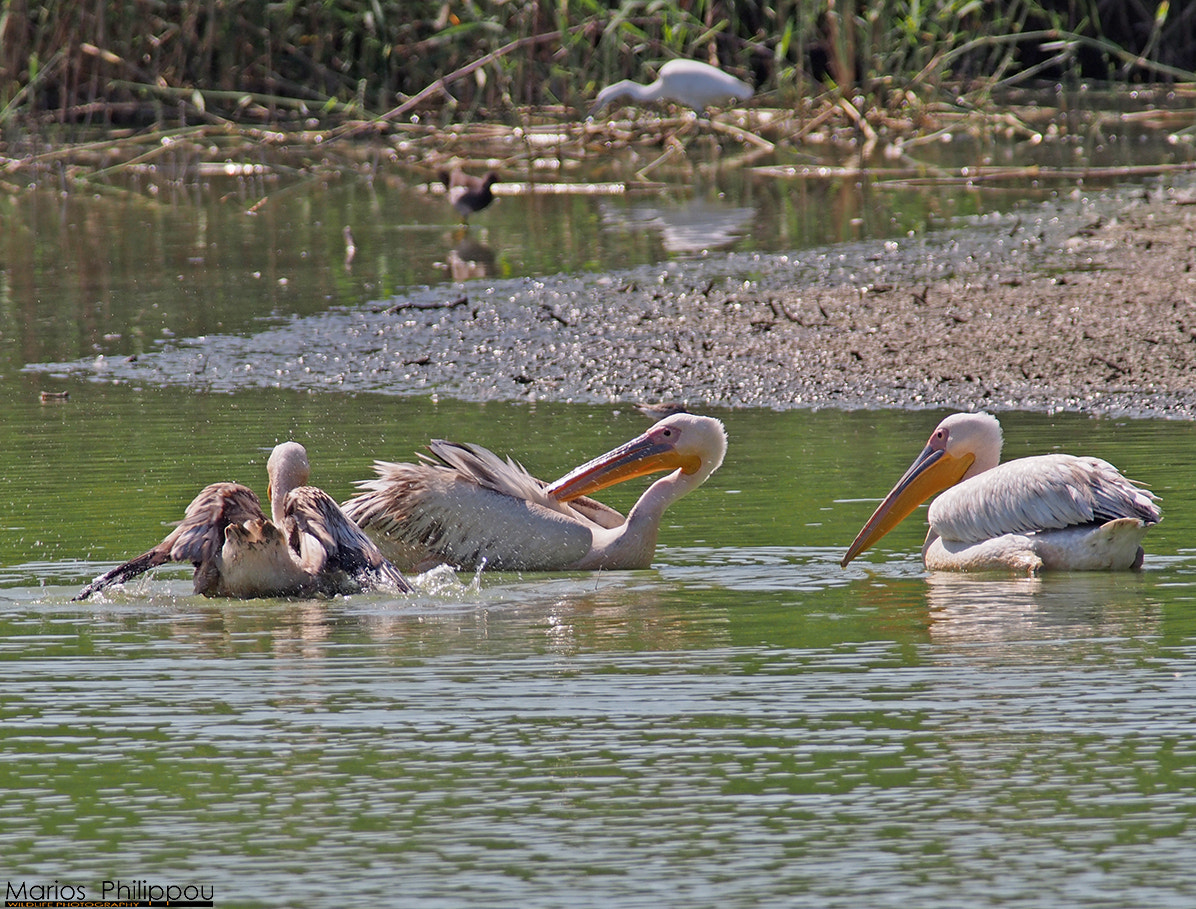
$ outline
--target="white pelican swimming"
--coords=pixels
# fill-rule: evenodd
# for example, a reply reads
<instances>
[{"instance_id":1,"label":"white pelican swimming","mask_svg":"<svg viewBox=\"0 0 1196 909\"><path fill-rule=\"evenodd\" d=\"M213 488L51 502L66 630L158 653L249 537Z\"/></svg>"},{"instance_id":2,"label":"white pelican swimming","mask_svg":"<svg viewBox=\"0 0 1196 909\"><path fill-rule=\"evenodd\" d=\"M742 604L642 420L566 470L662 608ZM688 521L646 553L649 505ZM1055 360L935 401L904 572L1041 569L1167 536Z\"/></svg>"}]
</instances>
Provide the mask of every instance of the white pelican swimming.
<instances>
[{"instance_id":1,"label":"white pelican swimming","mask_svg":"<svg viewBox=\"0 0 1196 909\"><path fill-rule=\"evenodd\" d=\"M999 422L989 414L953 414L937 426L924 449L860 531L842 561L843 567L886 534L929 496L942 492L928 510L930 529L922 550L925 567L931 570L1011 570L1032 574L1042 570L1123 570L1140 568L1143 560L1142 537L1161 517L1154 494L1135 485L1110 464L1100 459L1057 454L1023 458L999 464L1002 439Z\"/></svg>"},{"instance_id":2,"label":"white pelican swimming","mask_svg":"<svg viewBox=\"0 0 1196 909\"><path fill-rule=\"evenodd\" d=\"M267 464L272 520L267 520L256 494L248 487L227 481L206 486L187 507L183 521L159 545L98 578L73 599L78 600L170 561L194 563L194 592L205 596L241 598L346 594L377 587L406 592L411 589L405 579L323 490L305 485L311 471L304 447L289 441L275 447Z\"/></svg>"},{"instance_id":3,"label":"white pelican swimming","mask_svg":"<svg viewBox=\"0 0 1196 909\"><path fill-rule=\"evenodd\" d=\"M746 100L754 94L752 86L714 66L696 61L674 59L660 67L658 79L646 86L630 80L623 80L606 87L600 91L588 116L590 120L606 106L618 98L629 97L640 103L662 100L670 100L692 108L700 114L709 106L729 99Z\"/></svg>"},{"instance_id":4,"label":"white pelican swimming","mask_svg":"<svg viewBox=\"0 0 1196 909\"><path fill-rule=\"evenodd\" d=\"M510 459L504 461L484 448L435 440L429 447L432 455L418 464L375 462L378 477L357 484L366 491L344 504L345 513L365 529L396 564L423 570L440 563L471 570L633 569L650 567L661 520L667 506L701 485L722 463L727 446L724 425L716 419L684 413L662 419L642 435L576 469L550 485L535 478ZM586 495L630 478L663 470L671 472L651 485L625 517Z\"/></svg>"}]
</instances>

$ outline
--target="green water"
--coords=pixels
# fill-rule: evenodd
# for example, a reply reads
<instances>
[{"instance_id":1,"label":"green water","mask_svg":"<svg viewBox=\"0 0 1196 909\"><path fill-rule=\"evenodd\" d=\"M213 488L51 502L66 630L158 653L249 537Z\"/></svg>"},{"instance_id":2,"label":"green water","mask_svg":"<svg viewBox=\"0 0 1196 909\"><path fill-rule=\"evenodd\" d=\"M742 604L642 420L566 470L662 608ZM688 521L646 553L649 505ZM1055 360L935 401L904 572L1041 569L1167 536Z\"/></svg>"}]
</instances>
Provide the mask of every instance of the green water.
<instances>
[{"instance_id":1,"label":"green water","mask_svg":"<svg viewBox=\"0 0 1196 909\"><path fill-rule=\"evenodd\" d=\"M378 305L400 283L431 281L450 225L438 210L404 228L390 217L385 192L357 186L285 197L266 215L244 216L245 198L174 200L7 198L0 297L0 736L0 866L9 887L71 887L98 898L106 881L211 887L217 906L467 905L544 907L1187 906L1196 902L1196 757L1194 428L1188 422L1091 420L1081 415L1002 414L1008 458L1062 449L1105 457L1162 496L1165 520L1148 535L1145 572L1022 579L928 576L919 564L923 511L844 571L837 563L857 529L920 448L941 412L721 411L731 443L723 469L667 513L653 569L639 572L424 577L411 598L374 594L324 601L232 602L191 597L187 569L164 569L94 602L69 602L92 576L159 541L201 485L224 478L264 489L264 458L277 440L297 438L310 450L315 482L343 500L377 457L403 460L434 436L483 443L549 479L643 430L648 421L630 406L532 405L261 388L220 395L23 373L24 364L152 350L161 340L237 330L336 305ZM546 233L506 198L487 227L498 270L519 273L611 266L588 255L613 236L613 262L644 237L604 230L596 201L560 203L547 231L564 257L498 238ZM346 269L339 231L351 221L363 253ZM603 498L625 509L645 486L635 482ZM69 391L69 400L41 403L40 391Z\"/></svg>"},{"instance_id":2,"label":"green water","mask_svg":"<svg viewBox=\"0 0 1196 909\"><path fill-rule=\"evenodd\" d=\"M1003 415L1010 455L1043 450L1043 439L1112 459L1163 495L1166 520L1149 535L1146 572L1019 579L925 576L918 559L922 529L914 518L847 571L837 562L856 529L924 440L937 413L723 412L731 444L725 467L668 513L654 569L642 572L436 578L407 600L376 594L326 601L211 602L190 596L187 570L165 570L95 603L68 600L93 574L157 541L203 482L228 477L262 488L267 448L292 434L310 447L317 482L344 498L375 456L402 458L433 435L481 440L551 477L646 426L638 411L558 405L486 405L266 391L220 396L78 384L65 404L15 403L0 448L6 500L16 504L0 532L5 559L0 604L0 799L8 880L100 886L115 879L212 886L218 905L343 905L346 897L371 904L585 906L1188 905L1196 895L1190 874L1196 783L1193 719L1196 570L1190 505L1192 426L1164 421L1098 422L1077 416ZM639 488L607 497L625 507Z\"/></svg>"}]
</instances>

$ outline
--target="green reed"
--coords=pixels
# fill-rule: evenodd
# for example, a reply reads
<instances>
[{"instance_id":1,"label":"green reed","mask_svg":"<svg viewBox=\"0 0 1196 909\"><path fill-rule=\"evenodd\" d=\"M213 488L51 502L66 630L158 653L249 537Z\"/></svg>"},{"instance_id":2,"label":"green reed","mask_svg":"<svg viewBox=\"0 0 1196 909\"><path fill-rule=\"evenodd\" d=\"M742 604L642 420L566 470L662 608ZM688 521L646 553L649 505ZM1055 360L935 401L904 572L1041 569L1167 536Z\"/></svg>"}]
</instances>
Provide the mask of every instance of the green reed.
<instances>
[{"instance_id":1,"label":"green reed","mask_svg":"<svg viewBox=\"0 0 1196 909\"><path fill-rule=\"evenodd\" d=\"M856 108L879 109L964 96L981 104L992 90L1046 78L1053 80L1196 81L1196 5L1144 0L1136 5L1110 0L788 0L755 5L722 0L574 0L554 5L478 0L449 4L434 0L282 0L214 4L207 0L152 4L137 0L89 0L85 2L0 0L0 125L55 122L109 127L237 122L289 127L364 120L401 108L403 117L429 123L511 121L516 111L533 107L583 111L601 85L628 76L647 79L665 59L687 57L714 62L752 82L764 96L762 103L791 109L819 98L847 98Z\"/></svg>"}]
</instances>

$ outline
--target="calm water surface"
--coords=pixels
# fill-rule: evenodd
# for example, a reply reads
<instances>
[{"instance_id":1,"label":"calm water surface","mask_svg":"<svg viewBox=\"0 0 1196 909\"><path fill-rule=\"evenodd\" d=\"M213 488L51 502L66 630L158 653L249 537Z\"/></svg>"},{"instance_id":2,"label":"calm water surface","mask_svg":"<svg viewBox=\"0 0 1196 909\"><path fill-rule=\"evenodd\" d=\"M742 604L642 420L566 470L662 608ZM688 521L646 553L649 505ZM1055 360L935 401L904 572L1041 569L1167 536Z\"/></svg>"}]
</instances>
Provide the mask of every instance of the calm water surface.
<instances>
[{"instance_id":1,"label":"calm water surface","mask_svg":"<svg viewBox=\"0 0 1196 909\"><path fill-rule=\"evenodd\" d=\"M202 484L228 478L264 489L264 459L275 441L295 437L308 445L318 485L345 499L376 457L403 459L433 436L481 442L550 478L641 431L648 422L632 408L459 402L261 389L227 395L61 380L20 372L26 363L149 350L165 338L238 330L331 305L370 305L405 284L433 281L451 263L412 238L451 239L444 213L398 225L382 192L354 186L294 195L256 219L205 199L8 199L0 304L0 390L7 400L0 430L0 664L0 865L9 883L76 885L95 897L106 879L213 886L217 906L466 905L584 906L1189 906L1196 902L1196 661L1196 457L1191 424L1005 413L1007 457L1064 449L1106 457L1162 495L1166 520L1150 534L1144 573L1026 578L927 576L919 562L921 511L846 571L837 562L863 520L922 445L941 413L721 412L732 441L725 467L668 513L653 569L627 573L423 577L413 598L368 595L324 601L232 602L191 597L187 571L163 570L93 603L69 599L91 577L158 541ZM485 228L497 272L528 273L610 267L589 251L663 241L665 218L630 201L560 200L547 229L516 199L502 199ZM499 232L559 235L564 259L499 239ZM741 237L759 236L762 205L741 195L716 203L741 210ZM340 231L351 222L364 257L346 269ZM625 508L644 487L632 483L605 498ZM41 404L40 390L70 391L68 402ZM840 223L849 234L870 222L850 214ZM773 193L791 215L808 207Z\"/></svg>"}]
</instances>

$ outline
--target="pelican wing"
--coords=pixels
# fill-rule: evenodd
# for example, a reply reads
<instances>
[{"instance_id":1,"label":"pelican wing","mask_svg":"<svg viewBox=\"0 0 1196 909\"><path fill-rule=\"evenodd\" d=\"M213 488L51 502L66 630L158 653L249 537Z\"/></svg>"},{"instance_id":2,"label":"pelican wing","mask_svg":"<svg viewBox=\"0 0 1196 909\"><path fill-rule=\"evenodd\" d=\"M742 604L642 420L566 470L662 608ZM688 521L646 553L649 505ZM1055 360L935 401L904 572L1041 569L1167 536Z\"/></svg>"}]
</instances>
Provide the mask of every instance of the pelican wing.
<instances>
[{"instance_id":1,"label":"pelican wing","mask_svg":"<svg viewBox=\"0 0 1196 909\"><path fill-rule=\"evenodd\" d=\"M546 504L547 500L542 491L546 484L530 475L521 465L509 458L505 461L484 447L441 440L433 440L428 447L432 457L420 454L425 463L450 469L482 486L507 495L539 502Z\"/></svg>"},{"instance_id":2,"label":"pelican wing","mask_svg":"<svg viewBox=\"0 0 1196 909\"><path fill-rule=\"evenodd\" d=\"M575 517L608 529L618 528L626 520L620 512L590 497L579 497L566 503L546 494L547 483L529 474L522 465L509 458L504 461L492 452L481 446L435 440L428 446L436 460L421 455L426 463L442 465L483 487L499 493L528 501L570 517Z\"/></svg>"},{"instance_id":3,"label":"pelican wing","mask_svg":"<svg viewBox=\"0 0 1196 909\"><path fill-rule=\"evenodd\" d=\"M170 543L170 554L173 561L199 563L211 562L220 552L225 542L225 530L229 524L242 524L248 521L265 518L259 499L251 489L240 484L224 482L209 485L200 492L187 508L184 519L163 544Z\"/></svg>"},{"instance_id":4,"label":"pelican wing","mask_svg":"<svg viewBox=\"0 0 1196 909\"><path fill-rule=\"evenodd\" d=\"M1095 458L1056 454L1007 461L942 493L932 504L928 516L932 529L946 541L977 542L1010 533L1022 534L1132 518L1149 525L1161 520L1154 493L1136 486L1109 463Z\"/></svg>"},{"instance_id":5,"label":"pelican wing","mask_svg":"<svg viewBox=\"0 0 1196 909\"><path fill-rule=\"evenodd\" d=\"M74 599L83 600L99 590L125 582L153 568L171 561L192 563L195 567L194 588L196 593L205 594L216 590L220 579L220 557L225 540L225 527L265 517L258 498L252 490L240 484L223 482L204 487L188 506L183 520L158 546L120 565L98 578L82 590Z\"/></svg>"},{"instance_id":6,"label":"pelican wing","mask_svg":"<svg viewBox=\"0 0 1196 909\"><path fill-rule=\"evenodd\" d=\"M426 463L445 467L485 488L513 497L526 500L568 516L591 521L601 527L612 529L621 525L626 518L616 510L590 497L579 497L566 503L546 494L547 483L531 475L522 465L510 458L504 460L482 446L435 440L428 445L433 457L420 455Z\"/></svg>"},{"instance_id":7,"label":"pelican wing","mask_svg":"<svg viewBox=\"0 0 1196 909\"><path fill-rule=\"evenodd\" d=\"M287 496L284 507L285 530L292 550L303 567L314 576L327 580L332 592L351 592L353 587L369 589L380 586L391 587L403 592L411 592L411 587L398 569L388 561L376 545L346 515L329 495L316 487L304 486L292 490ZM336 572L343 573L351 583L342 586Z\"/></svg>"},{"instance_id":8,"label":"pelican wing","mask_svg":"<svg viewBox=\"0 0 1196 909\"><path fill-rule=\"evenodd\" d=\"M419 564L428 559L470 569L484 565L492 569L531 570L566 566L586 556L593 541L588 523L512 492L495 489L517 479L517 471L491 455L502 470L481 476L475 468L464 474L459 468L427 462L422 464L375 462L376 478L357 483L364 492L345 503L345 514L382 543L384 551L404 564ZM543 485L523 472L521 484L528 493L532 484ZM470 448L455 445L457 455Z\"/></svg>"}]
</instances>

